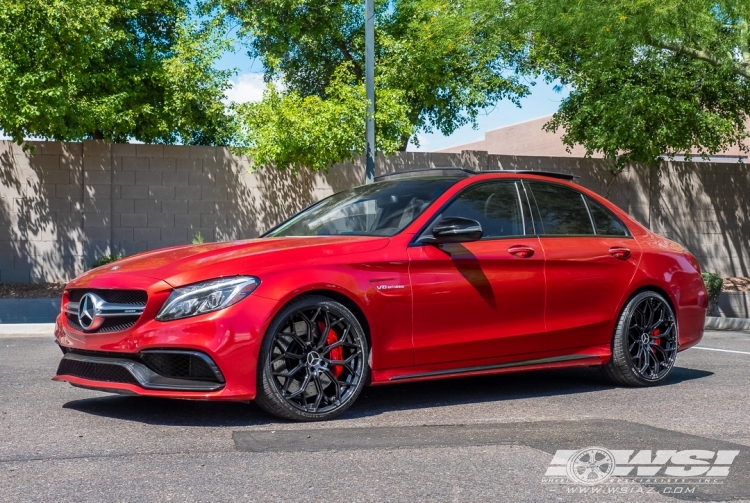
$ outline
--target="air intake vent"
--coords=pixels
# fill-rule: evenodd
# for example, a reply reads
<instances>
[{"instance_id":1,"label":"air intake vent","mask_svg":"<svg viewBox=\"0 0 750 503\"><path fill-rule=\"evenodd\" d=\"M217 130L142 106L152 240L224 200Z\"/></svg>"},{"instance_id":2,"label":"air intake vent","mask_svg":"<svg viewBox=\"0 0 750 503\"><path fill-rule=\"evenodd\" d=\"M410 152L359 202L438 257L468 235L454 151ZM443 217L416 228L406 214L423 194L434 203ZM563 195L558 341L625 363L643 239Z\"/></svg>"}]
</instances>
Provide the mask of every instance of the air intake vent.
<instances>
[{"instance_id":1,"label":"air intake vent","mask_svg":"<svg viewBox=\"0 0 750 503\"><path fill-rule=\"evenodd\" d=\"M97 381L115 382L119 383L138 384L138 382L132 374L122 366L102 363L97 363L66 359L62 359L57 370L57 375L67 375Z\"/></svg>"},{"instance_id":2,"label":"air intake vent","mask_svg":"<svg viewBox=\"0 0 750 503\"><path fill-rule=\"evenodd\" d=\"M141 355L142 361L153 370L162 376L179 379L204 380L216 382L224 382L217 375L218 371L212 361L202 354L192 352L188 353L165 351L144 351Z\"/></svg>"}]
</instances>

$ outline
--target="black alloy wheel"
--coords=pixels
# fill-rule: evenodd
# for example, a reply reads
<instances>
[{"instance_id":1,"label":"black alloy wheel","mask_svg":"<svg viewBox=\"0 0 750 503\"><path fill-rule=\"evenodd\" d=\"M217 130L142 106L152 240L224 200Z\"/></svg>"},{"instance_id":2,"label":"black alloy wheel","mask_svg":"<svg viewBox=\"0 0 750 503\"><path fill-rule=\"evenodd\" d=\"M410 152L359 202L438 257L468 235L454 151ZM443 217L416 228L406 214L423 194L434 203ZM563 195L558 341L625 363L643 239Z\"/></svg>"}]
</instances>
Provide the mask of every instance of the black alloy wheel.
<instances>
[{"instance_id":1,"label":"black alloy wheel","mask_svg":"<svg viewBox=\"0 0 750 503\"><path fill-rule=\"evenodd\" d=\"M269 413L287 419L307 421L330 419L344 412L355 400L363 388L368 376L369 369L367 364L368 346L364 331L356 316L342 304L324 296L304 296L294 301L281 311L269 328L263 343L259 360L258 390L256 402Z\"/></svg>"},{"instance_id":2,"label":"black alloy wheel","mask_svg":"<svg viewBox=\"0 0 750 503\"><path fill-rule=\"evenodd\" d=\"M661 295L652 291L646 291L638 294L629 301L620 316L613 339L611 360L604 368L605 373L614 383L633 386L648 386L658 384L664 380L673 369L678 349L678 328L674 313L668 301Z\"/></svg>"}]
</instances>

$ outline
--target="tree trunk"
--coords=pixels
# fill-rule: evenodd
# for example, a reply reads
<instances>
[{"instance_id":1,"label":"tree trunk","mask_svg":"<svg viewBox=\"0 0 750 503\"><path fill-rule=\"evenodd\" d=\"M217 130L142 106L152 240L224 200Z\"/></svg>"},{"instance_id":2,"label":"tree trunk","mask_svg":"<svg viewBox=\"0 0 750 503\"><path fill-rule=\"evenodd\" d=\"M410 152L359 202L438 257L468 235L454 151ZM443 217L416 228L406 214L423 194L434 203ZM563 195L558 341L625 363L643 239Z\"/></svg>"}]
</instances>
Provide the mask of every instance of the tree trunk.
<instances>
[{"instance_id":1,"label":"tree trunk","mask_svg":"<svg viewBox=\"0 0 750 503\"><path fill-rule=\"evenodd\" d=\"M403 152L405 152L408 146L411 136L409 135L405 135L401 137L401 139L402 143L398 150L398 151Z\"/></svg>"},{"instance_id":2,"label":"tree trunk","mask_svg":"<svg viewBox=\"0 0 750 503\"><path fill-rule=\"evenodd\" d=\"M90 138L96 140L100 140L104 139L103 132L98 129L94 131L89 133Z\"/></svg>"}]
</instances>

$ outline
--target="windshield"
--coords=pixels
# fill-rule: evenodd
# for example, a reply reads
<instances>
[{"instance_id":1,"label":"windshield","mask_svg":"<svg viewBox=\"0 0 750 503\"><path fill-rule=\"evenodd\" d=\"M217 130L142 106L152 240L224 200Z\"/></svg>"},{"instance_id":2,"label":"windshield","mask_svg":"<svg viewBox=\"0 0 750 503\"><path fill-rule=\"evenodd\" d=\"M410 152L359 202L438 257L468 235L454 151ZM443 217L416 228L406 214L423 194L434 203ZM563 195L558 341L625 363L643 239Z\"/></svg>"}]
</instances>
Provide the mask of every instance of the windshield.
<instances>
[{"instance_id":1,"label":"windshield","mask_svg":"<svg viewBox=\"0 0 750 503\"><path fill-rule=\"evenodd\" d=\"M306 209L267 233L264 237L347 235L392 236L410 223L449 187L456 182L457 178L423 178L407 180L386 181L365 185L333 195Z\"/></svg>"}]
</instances>

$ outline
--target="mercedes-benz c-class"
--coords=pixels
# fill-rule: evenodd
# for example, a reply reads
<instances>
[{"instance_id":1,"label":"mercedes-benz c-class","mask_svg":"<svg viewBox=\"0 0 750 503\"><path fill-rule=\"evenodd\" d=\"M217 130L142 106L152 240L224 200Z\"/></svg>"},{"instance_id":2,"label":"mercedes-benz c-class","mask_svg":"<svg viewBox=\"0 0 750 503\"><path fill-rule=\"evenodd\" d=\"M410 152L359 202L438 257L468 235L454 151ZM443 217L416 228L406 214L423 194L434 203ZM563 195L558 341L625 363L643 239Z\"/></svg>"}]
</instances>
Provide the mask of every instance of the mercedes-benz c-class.
<instances>
[{"instance_id":1,"label":"mercedes-benz c-class","mask_svg":"<svg viewBox=\"0 0 750 503\"><path fill-rule=\"evenodd\" d=\"M88 271L66 285L54 335L64 354L54 379L85 388L127 394L202 400L253 400L272 415L299 421L330 419L350 408L365 386L496 373L580 366L599 366L610 380L629 387L662 384L673 368L677 354L701 341L708 300L697 260L680 245L655 234L602 197L576 184L568 175L517 171L475 172L459 169L435 169L392 174L321 200L256 239L181 246L146 252Z\"/></svg>"}]
</instances>

